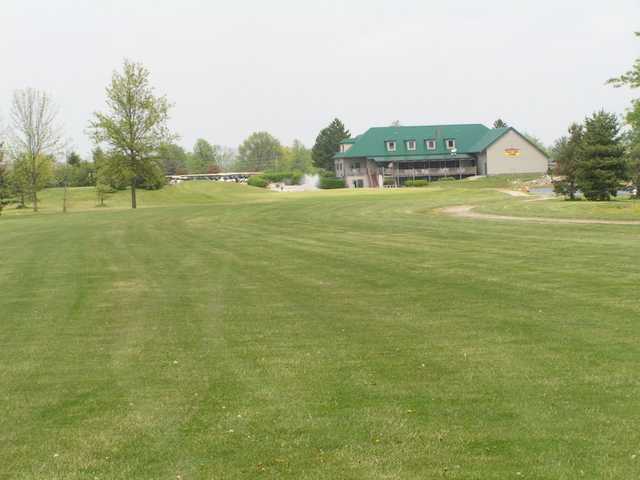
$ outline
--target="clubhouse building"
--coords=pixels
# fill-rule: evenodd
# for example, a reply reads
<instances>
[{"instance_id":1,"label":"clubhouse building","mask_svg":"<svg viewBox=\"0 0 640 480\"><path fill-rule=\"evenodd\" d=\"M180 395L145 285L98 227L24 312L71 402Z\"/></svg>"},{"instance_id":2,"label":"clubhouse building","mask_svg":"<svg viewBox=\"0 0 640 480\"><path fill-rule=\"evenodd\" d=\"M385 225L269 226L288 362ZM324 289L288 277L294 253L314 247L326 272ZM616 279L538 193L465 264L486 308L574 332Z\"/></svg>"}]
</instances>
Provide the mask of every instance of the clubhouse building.
<instances>
[{"instance_id":1,"label":"clubhouse building","mask_svg":"<svg viewBox=\"0 0 640 480\"><path fill-rule=\"evenodd\" d=\"M549 159L547 154L512 127L490 129L480 124L463 124L459 125L415 126L396 126L371 128L361 135L342 141L340 150L335 156L336 177L344 178L350 188L381 187L385 185L401 186L408 180L437 180L445 177L464 178L469 176L520 173L543 173L547 171Z\"/></svg>"}]
</instances>

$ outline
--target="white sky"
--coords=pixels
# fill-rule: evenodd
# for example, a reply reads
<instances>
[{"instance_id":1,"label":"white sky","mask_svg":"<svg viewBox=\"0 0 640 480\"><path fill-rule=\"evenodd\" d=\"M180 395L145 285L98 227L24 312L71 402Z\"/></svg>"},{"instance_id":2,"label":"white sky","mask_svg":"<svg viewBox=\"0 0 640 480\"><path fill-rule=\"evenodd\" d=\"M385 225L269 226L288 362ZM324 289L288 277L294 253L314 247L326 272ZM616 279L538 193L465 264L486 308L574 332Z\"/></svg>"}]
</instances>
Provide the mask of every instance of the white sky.
<instances>
[{"instance_id":1,"label":"white sky","mask_svg":"<svg viewBox=\"0 0 640 480\"><path fill-rule=\"evenodd\" d=\"M398 119L404 124L491 123L499 116L522 131L533 133L549 143L565 132L567 125L600 108L621 114L632 99L631 92L604 86L606 79L627 70L640 54L640 42L632 34L640 28L640 3L636 0L537 0L533 1L463 0L313 0L179 0L2 0L0 7L0 115L6 119L12 91L29 86L50 92L60 107L66 131L81 153L87 153L91 145L84 132L92 112L104 108L104 88L125 57L142 62L152 71L152 83L173 102L172 125L188 149L200 136L216 144L236 146L253 131L267 130L287 144L297 137L311 147L319 130L337 115L355 135L372 126L385 126Z\"/></svg>"}]
</instances>

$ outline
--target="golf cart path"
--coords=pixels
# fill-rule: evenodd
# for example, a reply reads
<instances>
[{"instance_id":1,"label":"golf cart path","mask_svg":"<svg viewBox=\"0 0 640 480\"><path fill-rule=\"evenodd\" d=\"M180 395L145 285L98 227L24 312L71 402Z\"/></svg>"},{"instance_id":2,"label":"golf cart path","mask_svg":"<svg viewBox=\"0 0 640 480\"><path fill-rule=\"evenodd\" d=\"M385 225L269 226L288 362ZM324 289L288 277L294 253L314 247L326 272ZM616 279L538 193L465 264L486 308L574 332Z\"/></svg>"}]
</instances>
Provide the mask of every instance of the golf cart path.
<instances>
[{"instance_id":1,"label":"golf cart path","mask_svg":"<svg viewBox=\"0 0 640 480\"><path fill-rule=\"evenodd\" d=\"M531 194L522 191L505 189L494 189L499 192L504 193L510 196L515 197L524 197L531 198Z\"/></svg>"},{"instance_id":2,"label":"golf cart path","mask_svg":"<svg viewBox=\"0 0 640 480\"><path fill-rule=\"evenodd\" d=\"M618 225L640 225L640 221L626 220L628 221L620 220L574 219L570 218L566 219L560 218L538 217L523 217L504 215L491 214L475 212L473 210L476 206L468 205L459 205L439 209L439 212L449 215L458 217L475 219L490 220L494 220L517 221L535 223L568 224L595 224Z\"/></svg>"}]
</instances>

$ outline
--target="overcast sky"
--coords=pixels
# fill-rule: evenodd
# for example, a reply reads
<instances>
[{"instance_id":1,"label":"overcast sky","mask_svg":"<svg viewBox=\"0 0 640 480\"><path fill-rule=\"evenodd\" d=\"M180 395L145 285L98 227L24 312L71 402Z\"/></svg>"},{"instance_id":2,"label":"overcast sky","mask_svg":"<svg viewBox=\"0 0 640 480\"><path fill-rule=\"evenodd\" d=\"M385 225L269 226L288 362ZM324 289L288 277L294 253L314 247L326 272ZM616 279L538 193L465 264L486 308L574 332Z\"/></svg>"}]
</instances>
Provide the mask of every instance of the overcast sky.
<instances>
[{"instance_id":1,"label":"overcast sky","mask_svg":"<svg viewBox=\"0 0 640 480\"><path fill-rule=\"evenodd\" d=\"M640 28L640 2L636 0L435 1L429 0L225 0L109 0L2 0L0 11L0 115L6 119L12 91L29 86L49 91L58 103L68 136L83 154L91 147L84 131L93 111L103 109L105 85L125 57L144 63L151 70L153 85L174 103L171 124L189 149L198 137L233 148L254 131L265 129L287 144L297 137L311 147L319 130L337 115L354 134L398 120L403 124L491 123L499 116L518 129L537 135L547 144L564 133L568 124L600 108L622 114L633 95L604 85L606 79L627 70L640 54L640 42L632 34Z\"/></svg>"}]
</instances>

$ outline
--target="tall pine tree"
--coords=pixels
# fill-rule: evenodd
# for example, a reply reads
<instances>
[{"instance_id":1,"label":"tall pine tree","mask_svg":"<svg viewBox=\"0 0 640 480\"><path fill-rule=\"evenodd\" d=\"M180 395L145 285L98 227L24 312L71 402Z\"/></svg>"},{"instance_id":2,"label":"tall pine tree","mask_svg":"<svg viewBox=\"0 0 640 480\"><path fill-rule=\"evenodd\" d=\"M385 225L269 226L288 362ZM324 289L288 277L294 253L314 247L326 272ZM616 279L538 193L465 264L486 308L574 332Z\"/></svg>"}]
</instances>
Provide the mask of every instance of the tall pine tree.
<instances>
[{"instance_id":1,"label":"tall pine tree","mask_svg":"<svg viewBox=\"0 0 640 480\"><path fill-rule=\"evenodd\" d=\"M582 139L584 133L582 125L573 123L569 128L569 137L563 137L557 141L552 150L552 154L555 161L555 165L554 174L560 177L558 180L554 181L554 188L555 192L566 196L571 200L575 200L577 188L576 183L576 176L579 158L579 151Z\"/></svg>"},{"instance_id":2,"label":"tall pine tree","mask_svg":"<svg viewBox=\"0 0 640 480\"><path fill-rule=\"evenodd\" d=\"M350 138L350 133L339 119L335 118L330 125L322 130L317 137L316 142L312 150L312 158L315 166L323 169L333 171L334 167L334 157L339 150L340 142L346 139Z\"/></svg>"},{"instance_id":3,"label":"tall pine tree","mask_svg":"<svg viewBox=\"0 0 640 480\"><path fill-rule=\"evenodd\" d=\"M579 151L579 160L576 172L576 183L578 188L588 200L607 200L616 195L626 177L627 171L624 148L621 140L619 123L615 115L601 111L585 119L585 128Z\"/></svg>"}]
</instances>

